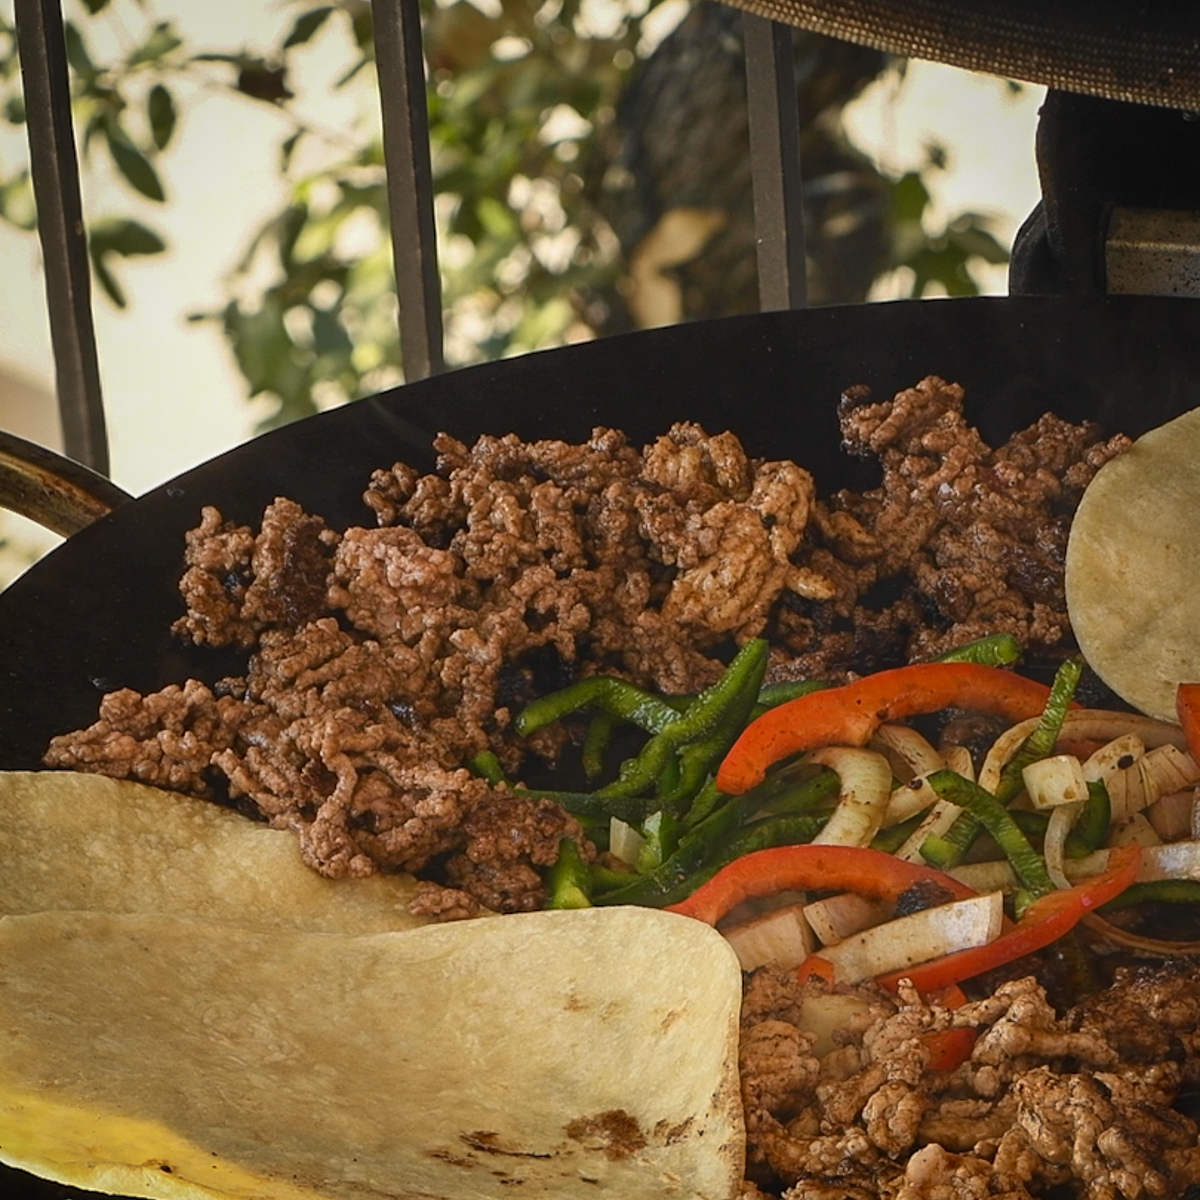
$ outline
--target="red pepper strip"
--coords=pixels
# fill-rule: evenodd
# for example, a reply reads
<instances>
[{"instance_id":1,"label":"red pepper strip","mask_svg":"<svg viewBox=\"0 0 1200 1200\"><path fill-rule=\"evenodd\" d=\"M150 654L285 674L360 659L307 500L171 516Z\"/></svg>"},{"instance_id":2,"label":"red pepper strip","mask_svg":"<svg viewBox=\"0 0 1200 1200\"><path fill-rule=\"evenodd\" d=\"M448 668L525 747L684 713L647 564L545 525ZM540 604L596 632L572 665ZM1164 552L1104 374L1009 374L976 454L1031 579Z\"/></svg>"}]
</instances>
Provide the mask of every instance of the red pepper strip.
<instances>
[{"instance_id":1,"label":"red pepper strip","mask_svg":"<svg viewBox=\"0 0 1200 1200\"><path fill-rule=\"evenodd\" d=\"M1081 919L1100 905L1120 895L1136 878L1142 859L1141 847L1135 843L1110 850L1107 871L1074 887L1053 892L1037 900L1011 930L989 944L966 950L879 977L876 982L895 992L901 980L908 978L923 996L1016 960L1050 944L1070 931Z\"/></svg>"},{"instance_id":2,"label":"red pepper strip","mask_svg":"<svg viewBox=\"0 0 1200 1200\"><path fill-rule=\"evenodd\" d=\"M1178 717L1185 737L1189 752L1194 761L1200 764L1200 683L1180 683L1177 688L1176 707Z\"/></svg>"},{"instance_id":3,"label":"red pepper strip","mask_svg":"<svg viewBox=\"0 0 1200 1200\"><path fill-rule=\"evenodd\" d=\"M940 662L911 665L873 674L843 686L812 692L767 711L745 729L718 769L716 784L720 791L733 795L744 793L762 781L769 766L793 754L825 745L865 745L880 724L952 707L995 713L1015 723L1042 713L1050 688L1006 670L968 663Z\"/></svg>"},{"instance_id":4,"label":"red pepper strip","mask_svg":"<svg viewBox=\"0 0 1200 1200\"><path fill-rule=\"evenodd\" d=\"M955 983L945 988L939 989L923 997L927 1004L937 1004L944 1008L953 1010L962 1007L968 1003L968 998L961 988Z\"/></svg>"},{"instance_id":5,"label":"red pepper strip","mask_svg":"<svg viewBox=\"0 0 1200 1200\"><path fill-rule=\"evenodd\" d=\"M835 980L836 969L833 963L815 954L811 954L798 966L796 974L797 982L803 984L812 980L822 980L832 984Z\"/></svg>"},{"instance_id":6,"label":"red pepper strip","mask_svg":"<svg viewBox=\"0 0 1200 1200\"><path fill-rule=\"evenodd\" d=\"M746 855L727 865L683 901L666 909L713 925L743 901L787 890L822 890L851 891L864 896L893 901L916 883L935 882L945 890L948 899L967 899L978 893L952 877L927 866L906 861L884 852L862 847L802 844L761 850Z\"/></svg>"},{"instance_id":7,"label":"red pepper strip","mask_svg":"<svg viewBox=\"0 0 1200 1200\"><path fill-rule=\"evenodd\" d=\"M920 1035L920 1040L930 1051L929 1069L941 1072L954 1070L969 1059L979 1035L979 1030L969 1027L959 1027L936 1031L930 1031Z\"/></svg>"}]
</instances>

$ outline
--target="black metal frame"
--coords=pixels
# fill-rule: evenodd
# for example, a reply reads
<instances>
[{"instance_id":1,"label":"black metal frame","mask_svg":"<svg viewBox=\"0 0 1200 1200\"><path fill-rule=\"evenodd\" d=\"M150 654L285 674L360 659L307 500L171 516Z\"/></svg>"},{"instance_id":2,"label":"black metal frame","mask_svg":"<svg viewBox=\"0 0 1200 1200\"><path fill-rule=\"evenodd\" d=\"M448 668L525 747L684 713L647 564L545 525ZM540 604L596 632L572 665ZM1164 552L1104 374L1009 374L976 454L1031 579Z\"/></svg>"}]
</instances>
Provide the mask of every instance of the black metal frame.
<instances>
[{"instance_id":1,"label":"black metal frame","mask_svg":"<svg viewBox=\"0 0 1200 1200\"><path fill-rule=\"evenodd\" d=\"M83 221L60 0L14 0L35 189L65 454L102 474L109 474L108 451L91 303L86 234ZM440 276L438 271L422 45L418 0L372 0L402 354L406 379L415 380L444 370ZM804 306L806 294L798 120L791 27L745 13L744 24L760 300L763 311Z\"/></svg>"}]
</instances>

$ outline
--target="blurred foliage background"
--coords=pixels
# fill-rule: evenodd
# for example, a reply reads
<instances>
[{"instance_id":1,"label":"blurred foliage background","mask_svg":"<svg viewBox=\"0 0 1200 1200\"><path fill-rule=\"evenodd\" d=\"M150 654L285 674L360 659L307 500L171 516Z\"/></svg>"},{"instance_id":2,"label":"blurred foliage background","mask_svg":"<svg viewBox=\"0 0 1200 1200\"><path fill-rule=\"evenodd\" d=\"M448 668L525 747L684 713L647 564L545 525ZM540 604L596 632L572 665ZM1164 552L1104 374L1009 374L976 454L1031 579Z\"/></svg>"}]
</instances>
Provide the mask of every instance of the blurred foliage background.
<instances>
[{"instance_id":1,"label":"blurred foliage background","mask_svg":"<svg viewBox=\"0 0 1200 1200\"><path fill-rule=\"evenodd\" d=\"M431 139L449 365L456 366L648 326L755 311L757 299L740 13L711 0L432 0L424 8ZM153 213L169 201L162 158L186 132L188 95L219 88L250 105L271 105L288 117L275 161L263 166L287 181L287 200L255 233L225 284L225 303L191 318L219 325L246 383L246 396L272 399L264 429L402 382L368 0L284 0L289 19L277 45L195 46L147 0L65 0L74 110L83 171L105 155L126 185L125 211L86 214L96 288L113 306L127 303L122 278L132 259L166 251ZM945 152L931 145L921 169L891 176L852 143L841 121L843 110L869 83L905 65L880 53L798 31L795 36L811 303L862 302L881 279L903 267L911 295L977 293L974 268L1007 259L985 216L963 212L932 222L929 198ZM358 115L330 129L318 97L301 106L292 90L297 56L317 49L341 63L332 88ZM36 222L27 162L0 162L0 219L32 233ZM24 121L14 28L0 21L0 114L13 127Z\"/></svg>"}]
</instances>

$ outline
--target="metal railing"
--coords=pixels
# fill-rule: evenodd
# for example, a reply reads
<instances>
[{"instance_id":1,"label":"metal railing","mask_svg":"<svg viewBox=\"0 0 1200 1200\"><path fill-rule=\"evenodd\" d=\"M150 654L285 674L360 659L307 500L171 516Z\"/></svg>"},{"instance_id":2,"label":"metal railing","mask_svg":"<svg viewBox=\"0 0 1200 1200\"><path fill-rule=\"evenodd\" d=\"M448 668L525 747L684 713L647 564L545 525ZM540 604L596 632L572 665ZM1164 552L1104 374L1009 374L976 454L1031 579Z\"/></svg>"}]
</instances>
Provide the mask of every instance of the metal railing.
<instances>
[{"instance_id":1,"label":"metal railing","mask_svg":"<svg viewBox=\"0 0 1200 1200\"><path fill-rule=\"evenodd\" d=\"M90 276L71 111L71 95L60 0L14 0L26 108L32 177L38 213L63 444L66 456L106 476L109 471L107 437L91 302ZM419 0L372 0L402 360L406 379L415 380L444 370L441 291L437 252ZM760 305L763 311L804 306L806 293L798 117L792 27L747 13L743 17Z\"/></svg>"}]
</instances>

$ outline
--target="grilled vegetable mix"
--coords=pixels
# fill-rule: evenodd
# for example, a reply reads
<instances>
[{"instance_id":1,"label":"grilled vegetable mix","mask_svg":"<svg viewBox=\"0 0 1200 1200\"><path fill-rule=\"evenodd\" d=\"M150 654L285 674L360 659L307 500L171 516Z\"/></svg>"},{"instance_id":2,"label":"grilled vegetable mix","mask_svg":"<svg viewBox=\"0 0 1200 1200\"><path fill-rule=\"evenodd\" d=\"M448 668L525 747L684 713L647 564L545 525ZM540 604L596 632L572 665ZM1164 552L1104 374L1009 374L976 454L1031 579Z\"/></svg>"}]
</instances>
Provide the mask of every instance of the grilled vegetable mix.
<instances>
[{"instance_id":1,"label":"grilled vegetable mix","mask_svg":"<svg viewBox=\"0 0 1200 1200\"><path fill-rule=\"evenodd\" d=\"M1200 683L1179 687L1179 726L1132 714L1083 709L1073 701L1083 664L1065 661L1050 688L1008 670L1021 656L1015 641L1004 635L970 644L938 661L884 671L841 686L809 681L763 686L769 648L764 640L748 641L715 684L695 696L657 696L616 678L590 678L536 701L515 716L515 731L525 737L554 722L586 720L581 761L592 791L543 792L578 817L602 854L590 864L568 838L547 878L550 908L629 904L665 907L722 928L747 970L769 962L845 983L873 977L893 990L904 977L931 995L1042 948L1087 921L1119 942L1123 934L1104 917L1134 904L1200 902ZM1010 725L978 763L963 745L932 741L904 721L948 710L992 713ZM614 768L606 768L618 730L637 730L641 748ZM483 754L473 767L493 782L508 786L494 758Z\"/></svg>"}]
</instances>

